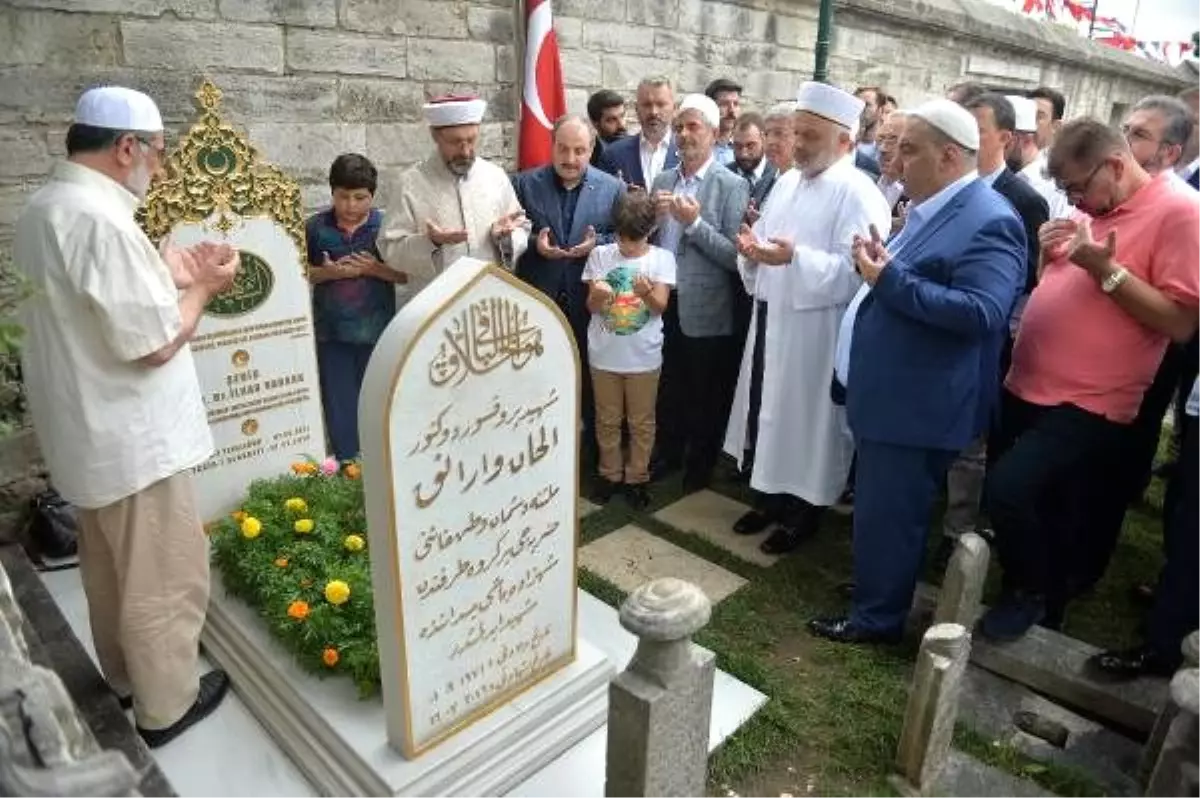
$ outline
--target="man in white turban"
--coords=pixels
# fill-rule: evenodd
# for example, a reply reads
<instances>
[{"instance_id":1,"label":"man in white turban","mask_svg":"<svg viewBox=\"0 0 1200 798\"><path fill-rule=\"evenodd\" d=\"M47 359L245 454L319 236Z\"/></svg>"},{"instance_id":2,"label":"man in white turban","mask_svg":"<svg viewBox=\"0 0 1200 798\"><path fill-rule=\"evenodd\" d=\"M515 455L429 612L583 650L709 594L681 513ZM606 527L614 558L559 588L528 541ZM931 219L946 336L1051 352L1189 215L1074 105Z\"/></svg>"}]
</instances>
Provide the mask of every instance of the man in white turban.
<instances>
[{"instance_id":1,"label":"man in white turban","mask_svg":"<svg viewBox=\"0 0 1200 798\"><path fill-rule=\"evenodd\" d=\"M150 97L124 87L101 87L82 95L66 137L67 155L17 219L13 261L36 289L21 311L26 333L22 354L23 373L35 430L57 490L80 511L79 560L97 658L107 681L125 707L132 707L139 732L150 748L165 744L215 710L228 690L229 678L219 669L198 677L198 642L210 595L207 539L196 507L190 471L212 455L213 442L189 344L208 301L234 279L239 259L230 246L210 244L158 251L135 222L134 215L164 157L163 126L158 108Z\"/></svg>"},{"instance_id":2,"label":"man in white turban","mask_svg":"<svg viewBox=\"0 0 1200 798\"><path fill-rule=\"evenodd\" d=\"M378 247L388 265L409 275L410 285L422 286L460 258L468 256L511 268L527 247L528 224L505 170L476 155L486 101L467 97L441 97L423 106L436 149L427 159L405 171L396 184L386 190L381 202L385 216Z\"/></svg>"},{"instance_id":3,"label":"man in white turban","mask_svg":"<svg viewBox=\"0 0 1200 798\"><path fill-rule=\"evenodd\" d=\"M757 494L756 508L737 521L734 532L752 534L776 526L761 548L775 554L791 551L816 531L824 508L835 504L845 485L854 450L843 409L831 401L830 382L841 315L861 284L850 253L855 236L867 236L871 225L885 230L890 222L889 205L870 178L855 168L855 136L864 101L835 87L810 81L799 89L795 119L795 168L780 176L754 228L743 226L738 240L739 266L748 292L755 298L753 323L747 340L724 448L750 471L750 484Z\"/></svg>"}]
</instances>

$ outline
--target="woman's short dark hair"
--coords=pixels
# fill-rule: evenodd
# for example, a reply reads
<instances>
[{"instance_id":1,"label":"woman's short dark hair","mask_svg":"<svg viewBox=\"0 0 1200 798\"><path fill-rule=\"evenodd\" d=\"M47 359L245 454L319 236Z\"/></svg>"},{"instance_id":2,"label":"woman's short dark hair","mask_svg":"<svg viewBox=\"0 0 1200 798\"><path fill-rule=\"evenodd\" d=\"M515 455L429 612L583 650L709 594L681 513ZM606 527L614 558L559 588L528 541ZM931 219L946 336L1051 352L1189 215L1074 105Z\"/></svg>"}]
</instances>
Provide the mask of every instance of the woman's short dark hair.
<instances>
[{"instance_id":1,"label":"woman's short dark hair","mask_svg":"<svg viewBox=\"0 0 1200 798\"><path fill-rule=\"evenodd\" d=\"M350 190L365 189L372 194L376 193L378 175L377 170L370 160L360 154L349 153L338 156L331 165L329 176L330 190L343 189Z\"/></svg>"},{"instance_id":2,"label":"woman's short dark hair","mask_svg":"<svg viewBox=\"0 0 1200 798\"><path fill-rule=\"evenodd\" d=\"M647 238L655 228L657 217L653 199L645 192L628 192L619 198L614 214L614 225L616 233L627 240L641 240Z\"/></svg>"},{"instance_id":3,"label":"woman's short dark hair","mask_svg":"<svg viewBox=\"0 0 1200 798\"><path fill-rule=\"evenodd\" d=\"M121 136L125 135L131 131L104 128L83 124L75 123L69 127L66 136L66 149L69 156L81 153L98 152L111 148Z\"/></svg>"}]
</instances>

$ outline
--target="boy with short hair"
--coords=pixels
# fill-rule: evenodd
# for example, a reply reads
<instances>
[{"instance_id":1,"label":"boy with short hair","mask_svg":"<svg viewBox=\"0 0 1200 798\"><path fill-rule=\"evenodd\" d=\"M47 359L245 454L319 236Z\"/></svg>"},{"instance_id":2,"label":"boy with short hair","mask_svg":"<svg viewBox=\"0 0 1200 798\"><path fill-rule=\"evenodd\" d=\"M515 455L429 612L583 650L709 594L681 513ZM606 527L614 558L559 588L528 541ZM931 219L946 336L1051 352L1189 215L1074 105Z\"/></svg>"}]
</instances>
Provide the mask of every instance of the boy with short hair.
<instances>
[{"instance_id":1,"label":"boy with short hair","mask_svg":"<svg viewBox=\"0 0 1200 798\"><path fill-rule=\"evenodd\" d=\"M344 154L337 157L330 168L331 207L312 216L306 224L309 278L313 286L313 315L323 407L327 431L336 459L344 461L356 458L359 452L357 413L359 393L369 358L376 342L397 311L394 284L407 282L407 275L384 265L376 244L383 214L372 206L378 178L375 166L361 154Z\"/></svg>"},{"instance_id":2,"label":"boy with short hair","mask_svg":"<svg viewBox=\"0 0 1200 798\"><path fill-rule=\"evenodd\" d=\"M622 194L613 215L617 242L594 248L581 275L589 287L587 306L592 315L588 332L588 356L593 384L600 481L593 498L605 504L623 483L629 503L638 510L648 506L649 459L654 442L657 387L662 362L663 328L661 317L669 300L669 292L676 279L676 259L671 252L648 243L657 221L654 202L645 192ZM621 435L622 422L627 423L630 435L628 462L623 462Z\"/></svg>"}]
</instances>

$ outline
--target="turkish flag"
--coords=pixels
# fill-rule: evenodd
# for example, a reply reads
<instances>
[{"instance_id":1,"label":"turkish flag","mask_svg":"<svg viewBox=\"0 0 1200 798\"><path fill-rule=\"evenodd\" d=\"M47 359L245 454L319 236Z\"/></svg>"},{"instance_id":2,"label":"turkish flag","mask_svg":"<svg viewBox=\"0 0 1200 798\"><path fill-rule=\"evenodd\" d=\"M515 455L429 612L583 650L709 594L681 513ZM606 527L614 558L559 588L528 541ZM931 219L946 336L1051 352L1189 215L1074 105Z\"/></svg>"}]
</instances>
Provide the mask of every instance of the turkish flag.
<instances>
[{"instance_id":1,"label":"turkish flag","mask_svg":"<svg viewBox=\"0 0 1200 798\"><path fill-rule=\"evenodd\" d=\"M555 120L567 112L560 59L553 23L550 0L525 0L526 41L524 71L524 86L520 118L518 168L522 170L551 163L552 150L552 126Z\"/></svg>"}]
</instances>

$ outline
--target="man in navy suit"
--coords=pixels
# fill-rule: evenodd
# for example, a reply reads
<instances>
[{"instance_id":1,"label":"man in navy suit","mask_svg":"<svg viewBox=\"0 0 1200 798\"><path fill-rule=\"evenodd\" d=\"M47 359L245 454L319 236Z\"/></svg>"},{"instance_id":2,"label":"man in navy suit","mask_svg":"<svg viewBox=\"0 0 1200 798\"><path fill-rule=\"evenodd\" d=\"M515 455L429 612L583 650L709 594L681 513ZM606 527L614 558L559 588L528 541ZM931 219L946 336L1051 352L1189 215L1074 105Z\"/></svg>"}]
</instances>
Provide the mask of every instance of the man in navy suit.
<instances>
[{"instance_id":1,"label":"man in navy suit","mask_svg":"<svg viewBox=\"0 0 1200 798\"><path fill-rule=\"evenodd\" d=\"M640 134L615 141L605 148L601 168L621 180L628 186L647 190L662 171L676 167L679 162L679 154L672 137L671 126L675 111L674 99L670 80L664 77L647 77L638 85L635 108L640 127Z\"/></svg>"},{"instance_id":2,"label":"man in navy suit","mask_svg":"<svg viewBox=\"0 0 1200 798\"><path fill-rule=\"evenodd\" d=\"M530 234L536 243L516 263L516 274L555 301L571 324L585 369L582 408L586 442L590 441L593 414L587 356L587 328L590 316L586 308L586 287L582 281L582 272L588 256L596 245L613 241L612 213L618 199L625 189L620 181L588 165L594 143L592 131L581 117L569 114L556 121L553 130L553 164L518 173L513 178L513 186L518 199L532 225Z\"/></svg>"},{"instance_id":3,"label":"man in navy suit","mask_svg":"<svg viewBox=\"0 0 1200 798\"><path fill-rule=\"evenodd\" d=\"M913 202L903 229L884 246L875 229L871 241L855 240L855 262L866 284L847 310L839 336L836 379L845 390L848 419L857 450L853 543L855 586L850 616L814 619L808 626L814 634L839 642L891 642L900 640L922 562L931 509L947 470L958 453L985 430L997 393L999 340L1005 334L1010 311L1025 277L1026 241L1021 222L1007 201L976 176L979 129L974 117L958 104L939 98L909 113L899 147L906 189Z\"/></svg>"}]
</instances>

